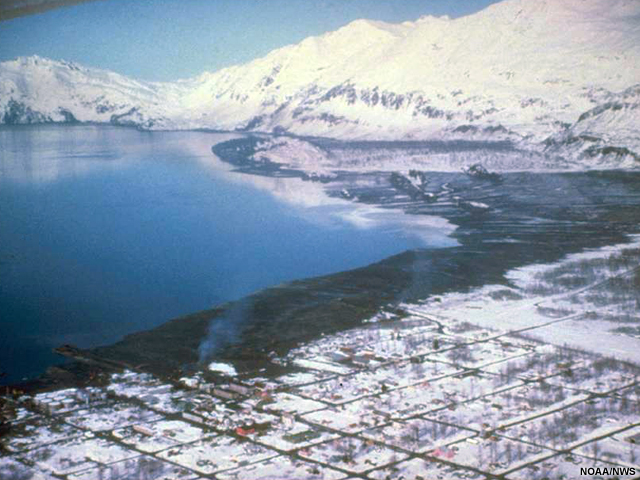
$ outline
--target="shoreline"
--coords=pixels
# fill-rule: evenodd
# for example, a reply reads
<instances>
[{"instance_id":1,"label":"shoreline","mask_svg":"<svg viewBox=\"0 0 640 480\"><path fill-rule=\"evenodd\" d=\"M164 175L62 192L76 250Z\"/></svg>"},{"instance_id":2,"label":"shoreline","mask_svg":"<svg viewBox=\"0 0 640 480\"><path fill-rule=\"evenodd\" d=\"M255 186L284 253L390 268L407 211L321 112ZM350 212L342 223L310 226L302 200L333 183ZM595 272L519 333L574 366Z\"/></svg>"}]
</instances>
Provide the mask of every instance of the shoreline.
<instances>
[{"instance_id":1,"label":"shoreline","mask_svg":"<svg viewBox=\"0 0 640 480\"><path fill-rule=\"evenodd\" d=\"M22 123L12 124L0 123L0 130L12 128L53 128L57 127L74 128L91 127L129 129L144 133L184 133L193 132L209 134L235 135L246 138L283 138L313 143L323 148L338 149L356 146L371 149L388 146L392 148L409 150L427 147L435 147L435 154L441 153L452 146L462 147L462 151L472 151L484 148L522 155L531 155L542 158L546 155L544 143L531 144L515 142L510 139L482 139L453 136L444 138L402 139L379 140L299 135L289 132L280 132L236 129L237 130L224 130L204 128L164 129L147 129L135 124L125 124L88 121L76 122L53 121L49 122ZM536 168L535 173L553 173L557 174L568 173L601 172L640 172L640 162L628 167L612 167L615 163L596 164L581 160L571 164L575 159L570 157L564 167L550 167ZM533 172L529 167L497 169L497 171L508 173L524 173ZM295 172L293 176L299 176L300 170L282 165L282 171ZM459 172L456 168L430 171L446 173ZM393 168L378 170L372 170L368 173L393 172ZM628 150L625 146L611 148ZM258 175L260 170L255 169L251 172ZM608 159L611 155L607 154L603 158Z\"/></svg>"},{"instance_id":2,"label":"shoreline","mask_svg":"<svg viewBox=\"0 0 640 480\"><path fill-rule=\"evenodd\" d=\"M460 174L432 174L446 180L452 175L458 184L447 188L463 195L471 195L465 202L472 202L479 192L484 196L502 198L500 205L493 204L490 212L473 213L455 206L435 204L420 198L407 197L406 192L394 190L402 196L402 209L407 213L439 216L459 227L450 235L459 242L459 246L428 250L410 250L368 266L324 276L294 281L261 290L239 300L170 320L155 329L134 333L111 345L85 350L86 354L112 362L121 362L171 379L202 367L198 352L212 325L241 305L244 317L234 341L222 346L208 361L218 360L230 363L240 371L254 371L274 367L269 358L274 354L283 355L300 343L354 327L386 308L391 310L404 301L420 301L449 293L462 293L489 285L508 285L507 273L515 268L542 262L556 262L571 253L623 242L628 234L637 233L640 222L640 208L634 205L632 198L640 183L624 177L640 175L626 172L592 172L580 174L565 173L567 179L611 184L613 190L625 190L631 199L621 213L618 203L602 208L601 202L594 200L594 210L571 211L571 206L543 205L550 215L542 214L549 221L531 223L531 213L541 214L540 205L511 205L508 212L503 211L520 192L522 179L507 175L505 185L471 180ZM97 370L72 363L59 367L40 378L18 387L42 389L64 384L74 377L96 377ZM325 184L328 195L333 195L347 183L360 181L362 176L379 174L341 175ZM372 192L363 203L397 209L381 188ZM601 217L587 224L581 217L587 215ZM608 227L594 230L593 225L601 225L604 220ZM537 172L524 177L546 176ZM536 195L535 186L528 186Z\"/></svg>"}]
</instances>

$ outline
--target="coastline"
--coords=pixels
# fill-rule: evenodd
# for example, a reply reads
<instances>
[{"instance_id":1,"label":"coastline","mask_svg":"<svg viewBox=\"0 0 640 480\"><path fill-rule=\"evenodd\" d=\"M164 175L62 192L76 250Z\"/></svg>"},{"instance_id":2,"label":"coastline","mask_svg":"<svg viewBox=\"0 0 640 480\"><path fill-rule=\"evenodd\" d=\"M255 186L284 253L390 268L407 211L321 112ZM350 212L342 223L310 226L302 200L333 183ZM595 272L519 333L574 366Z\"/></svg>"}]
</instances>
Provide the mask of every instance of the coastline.
<instances>
[{"instance_id":1,"label":"coastline","mask_svg":"<svg viewBox=\"0 0 640 480\"><path fill-rule=\"evenodd\" d=\"M478 182L461 174L429 172L435 186L455 184L453 189L469 204L479 197L492 199L490 211L472 212L450 202L434 203L420 197L409 196L401 183L389 194L388 186L393 179L382 173L340 174L323 185L329 195L337 195L346 188L354 189L365 177L376 176L381 185L359 195L358 202L401 210L411 214L440 216L458 227L452 235L461 245L437 250L411 250L362 268L319 277L291 282L262 290L240 300L171 320L157 328L132 334L112 345L85 350L87 355L176 379L183 374L201 368L200 348L214 322L221 323L226 315L241 306L243 318L232 342L218 347L209 360L220 360L233 364L238 371L246 372L277 368L269 360L274 355L280 356L301 343L356 326L382 310L394 311L400 303L421 301L448 293L465 292L488 285L508 285L506 273L515 268L537 263L552 263L571 253L623 242L628 234L636 233L640 218L640 208L632 204L640 183L627 177L640 177L636 172L604 172L549 174L508 174L502 183ZM599 190L579 208L534 198L538 193L537 186L530 183L537 178L540 185L559 179L576 188L598 184ZM39 379L17 386L27 390L49 388L94 378L101 369L73 362L53 369ZM304 172L293 170L285 175L303 178ZM242 166L228 158L220 158L242 171ZM600 195L611 190L611 199L604 203ZM254 171L246 174L267 174Z\"/></svg>"}]
</instances>

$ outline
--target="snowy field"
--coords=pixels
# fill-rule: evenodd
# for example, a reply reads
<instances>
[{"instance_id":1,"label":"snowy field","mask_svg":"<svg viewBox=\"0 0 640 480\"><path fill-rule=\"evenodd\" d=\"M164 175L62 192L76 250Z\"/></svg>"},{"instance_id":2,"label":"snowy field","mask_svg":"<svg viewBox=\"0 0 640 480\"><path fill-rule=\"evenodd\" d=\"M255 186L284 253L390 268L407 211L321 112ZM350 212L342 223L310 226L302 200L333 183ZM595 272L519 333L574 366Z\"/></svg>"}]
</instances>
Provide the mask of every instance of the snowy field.
<instances>
[{"instance_id":1,"label":"snowy field","mask_svg":"<svg viewBox=\"0 0 640 480\"><path fill-rule=\"evenodd\" d=\"M406 306L410 311L429 315L448 324L469 323L501 332L520 333L524 336L560 346L566 346L640 364L640 337L638 327L640 323L640 291L637 287L640 276L640 236L632 235L629 243L596 249L568 256L557 264L537 264L516 269L507 274L509 286L489 285L465 294L453 293L438 297L437 302L427 300L423 304Z\"/></svg>"}]
</instances>

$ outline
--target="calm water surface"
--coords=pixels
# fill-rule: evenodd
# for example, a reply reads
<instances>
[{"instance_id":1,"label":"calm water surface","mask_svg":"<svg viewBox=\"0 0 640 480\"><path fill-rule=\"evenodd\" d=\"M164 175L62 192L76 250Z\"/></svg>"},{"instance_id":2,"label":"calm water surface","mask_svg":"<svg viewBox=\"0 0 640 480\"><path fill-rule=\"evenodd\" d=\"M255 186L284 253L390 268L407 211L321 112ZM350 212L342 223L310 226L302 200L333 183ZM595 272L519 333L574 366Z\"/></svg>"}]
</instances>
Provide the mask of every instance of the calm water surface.
<instances>
[{"instance_id":1,"label":"calm water surface","mask_svg":"<svg viewBox=\"0 0 640 480\"><path fill-rule=\"evenodd\" d=\"M202 309L284 281L329 273L362 266L416 246L453 246L448 227L402 216L361 209L324 197L319 185L297 179L270 179L235 173L211 155L210 146L231 136L196 132L139 132L132 129L90 126L0 127L0 369L8 374L0 380L5 383L36 375L48 366L62 361L50 350L64 343L87 347L113 342L128 333L154 327L168 319Z\"/></svg>"}]
</instances>

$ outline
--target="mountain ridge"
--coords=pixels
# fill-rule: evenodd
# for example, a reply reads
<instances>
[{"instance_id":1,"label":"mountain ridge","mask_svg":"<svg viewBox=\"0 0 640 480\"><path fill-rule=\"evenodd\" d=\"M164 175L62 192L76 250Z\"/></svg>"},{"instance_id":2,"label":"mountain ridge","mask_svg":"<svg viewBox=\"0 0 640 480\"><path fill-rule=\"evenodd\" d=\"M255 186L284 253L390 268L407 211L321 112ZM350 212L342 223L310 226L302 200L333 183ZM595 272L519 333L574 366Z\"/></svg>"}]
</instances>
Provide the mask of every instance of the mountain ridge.
<instances>
[{"instance_id":1,"label":"mountain ridge","mask_svg":"<svg viewBox=\"0 0 640 480\"><path fill-rule=\"evenodd\" d=\"M398 24L358 19L337 30L277 49L251 62L173 82L142 82L103 70L35 57L0 63L0 123L91 122L132 125L145 129L209 129L271 132L348 139L423 140L436 139L485 139L506 140L571 156L587 156L610 147L625 148L636 156L640 151L637 111L640 95L640 0L505 0L470 16L453 19L429 16ZM571 141L579 136L597 138L596 145Z\"/></svg>"}]
</instances>

